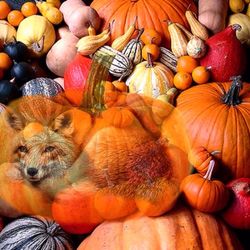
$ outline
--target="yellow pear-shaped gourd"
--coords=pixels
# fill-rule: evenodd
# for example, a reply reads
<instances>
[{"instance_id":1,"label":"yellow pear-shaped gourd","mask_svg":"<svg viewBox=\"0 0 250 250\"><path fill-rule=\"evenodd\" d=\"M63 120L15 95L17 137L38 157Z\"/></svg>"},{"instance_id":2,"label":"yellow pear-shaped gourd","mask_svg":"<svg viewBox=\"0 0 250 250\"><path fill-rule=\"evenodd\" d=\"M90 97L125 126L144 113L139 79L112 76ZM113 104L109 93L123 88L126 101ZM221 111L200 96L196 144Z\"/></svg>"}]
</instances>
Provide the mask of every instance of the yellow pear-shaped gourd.
<instances>
[{"instance_id":1,"label":"yellow pear-shaped gourd","mask_svg":"<svg viewBox=\"0 0 250 250\"><path fill-rule=\"evenodd\" d=\"M17 30L17 41L20 41L27 45L34 53L35 56L39 57L47 53L54 43L56 39L56 36L54 27L45 17L38 15L34 15L24 19L19 25L18 29Z\"/></svg>"},{"instance_id":2,"label":"yellow pear-shaped gourd","mask_svg":"<svg viewBox=\"0 0 250 250\"><path fill-rule=\"evenodd\" d=\"M4 20L0 20L0 40L4 43L9 43L13 41L15 39L16 35L16 29L10 24L6 21Z\"/></svg>"}]
</instances>

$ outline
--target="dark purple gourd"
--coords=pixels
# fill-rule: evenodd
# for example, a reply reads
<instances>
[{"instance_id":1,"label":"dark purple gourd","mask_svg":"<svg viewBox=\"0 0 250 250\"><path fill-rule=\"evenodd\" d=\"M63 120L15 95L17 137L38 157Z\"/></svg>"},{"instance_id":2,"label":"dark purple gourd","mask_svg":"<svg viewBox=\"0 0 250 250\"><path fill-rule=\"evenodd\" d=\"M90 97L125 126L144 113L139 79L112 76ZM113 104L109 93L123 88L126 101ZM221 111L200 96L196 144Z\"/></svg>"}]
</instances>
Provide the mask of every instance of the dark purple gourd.
<instances>
[{"instance_id":1,"label":"dark purple gourd","mask_svg":"<svg viewBox=\"0 0 250 250\"><path fill-rule=\"evenodd\" d=\"M11 101L17 98L21 97L21 92L17 86L15 84L10 81L6 80L1 80L0 83L0 103L4 104L8 104Z\"/></svg>"},{"instance_id":2,"label":"dark purple gourd","mask_svg":"<svg viewBox=\"0 0 250 250\"><path fill-rule=\"evenodd\" d=\"M13 9L20 10L23 4L27 2L36 2L33 0L4 0L7 2L11 9Z\"/></svg>"},{"instance_id":3,"label":"dark purple gourd","mask_svg":"<svg viewBox=\"0 0 250 250\"><path fill-rule=\"evenodd\" d=\"M10 57L11 58L16 62L26 61L29 57L29 52L28 48L25 44L20 41L14 41L9 43L4 46L4 52L8 54Z\"/></svg>"},{"instance_id":4,"label":"dark purple gourd","mask_svg":"<svg viewBox=\"0 0 250 250\"><path fill-rule=\"evenodd\" d=\"M10 71L11 78L14 78L17 85L20 87L26 82L34 78L35 78L35 73L31 65L26 62L20 62L18 63L14 63Z\"/></svg>"},{"instance_id":5,"label":"dark purple gourd","mask_svg":"<svg viewBox=\"0 0 250 250\"><path fill-rule=\"evenodd\" d=\"M44 77L40 77L31 80L25 83L21 88L22 94L23 96L27 96L42 95L48 97L52 97L58 95L58 94L63 92L63 89L60 84L53 80L49 78Z\"/></svg>"}]
</instances>

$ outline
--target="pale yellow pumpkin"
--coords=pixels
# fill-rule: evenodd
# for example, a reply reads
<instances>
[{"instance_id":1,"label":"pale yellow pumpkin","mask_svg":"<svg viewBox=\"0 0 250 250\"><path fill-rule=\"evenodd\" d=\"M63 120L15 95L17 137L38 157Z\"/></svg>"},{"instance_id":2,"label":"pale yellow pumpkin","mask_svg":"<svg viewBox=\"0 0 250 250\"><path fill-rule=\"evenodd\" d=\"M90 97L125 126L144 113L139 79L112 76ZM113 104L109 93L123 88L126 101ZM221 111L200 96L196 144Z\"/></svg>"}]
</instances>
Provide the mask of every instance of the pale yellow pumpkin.
<instances>
[{"instance_id":1,"label":"pale yellow pumpkin","mask_svg":"<svg viewBox=\"0 0 250 250\"><path fill-rule=\"evenodd\" d=\"M129 86L129 92L142 94L147 96L157 98L159 95L166 94L169 89L173 86L173 74L171 70L161 63L155 62L151 65L146 60L136 65L135 69L125 83Z\"/></svg>"},{"instance_id":2,"label":"pale yellow pumpkin","mask_svg":"<svg viewBox=\"0 0 250 250\"><path fill-rule=\"evenodd\" d=\"M16 29L10 24L6 21L4 20L0 20L0 40L4 43L8 43L13 41L16 36Z\"/></svg>"},{"instance_id":3,"label":"pale yellow pumpkin","mask_svg":"<svg viewBox=\"0 0 250 250\"><path fill-rule=\"evenodd\" d=\"M39 57L47 53L54 43L56 39L56 37L55 30L53 26L45 17L38 15L34 15L24 19L20 24L17 30L17 41L20 41L27 45L33 51L35 55Z\"/></svg>"},{"instance_id":4,"label":"pale yellow pumpkin","mask_svg":"<svg viewBox=\"0 0 250 250\"><path fill-rule=\"evenodd\" d=\"M236 35L239 40L243 43L246 43L249 47L250 45L250 17L246 15L241 13L236 13L238 14L233 14L230 16L229 17L229 25L235 24L239 24L241 26L241 30L236 31Z\"/></svg>"}]
</instances>

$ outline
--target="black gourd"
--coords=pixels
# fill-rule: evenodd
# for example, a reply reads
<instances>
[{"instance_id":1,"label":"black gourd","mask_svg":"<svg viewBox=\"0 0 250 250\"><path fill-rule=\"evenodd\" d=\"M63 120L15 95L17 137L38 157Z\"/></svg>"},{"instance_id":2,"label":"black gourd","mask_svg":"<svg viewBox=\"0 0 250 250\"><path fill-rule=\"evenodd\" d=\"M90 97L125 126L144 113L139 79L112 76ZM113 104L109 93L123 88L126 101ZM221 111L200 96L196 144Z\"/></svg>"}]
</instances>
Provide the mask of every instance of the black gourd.
<instances>
[{"instance_id":1,"label":"black gourd","mask_svg":"<svg viewBox=\"0 0 250 250\"><path fill-rule=\"evenodd\" d=\"M17 86L12 82L7 80L1 80L0 83L0 103L4 104L8 104L11 101L21 96L21 92Z\"/></svg>"},{"instance_id":2,"label":"black gourd","mask_svg":"<svg viewBox=\"0 0 250 250\"><path fill-rule=\"evenodd\" d=\"M11 58L15 61L18 62L22 61L26 61L27 60L29 56L29 52L28 48L25 44L20 41L14 41L9 43L4 46L4 52L8 54L10 58Z\"/></svg>"},{"instance_id":3,"label":"black gourd","mask_svg":"<svg viewBox=\"0 0 250 250\"><path fill-rule=\"evenodd\" d=\"M11 9L13 9L20 10L23 4L27 2L36 2L33 0L4 0L7 2Z\"/></svg>"}]
</instances>

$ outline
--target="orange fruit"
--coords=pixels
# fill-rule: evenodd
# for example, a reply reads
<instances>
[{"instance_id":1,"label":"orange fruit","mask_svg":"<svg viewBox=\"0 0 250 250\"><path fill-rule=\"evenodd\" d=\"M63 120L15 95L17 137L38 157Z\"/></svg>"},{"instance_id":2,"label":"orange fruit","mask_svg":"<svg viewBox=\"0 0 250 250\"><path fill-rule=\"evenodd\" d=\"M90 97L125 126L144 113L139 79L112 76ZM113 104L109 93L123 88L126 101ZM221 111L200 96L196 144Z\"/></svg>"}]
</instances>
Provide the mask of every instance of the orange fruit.
<instances>
[{"instance_id":1,"label":"orange fruit","mask_svg":"<svg viewBox=\"0 0 250 250\"><path fill-rule=\"evenodd\" d=\"M147 44L143 47L142 52L142 56L144 60L147 60L148 58L148 53L151 54L151 57L153 61L156 61L158 58L160 54L160 49L158 45L154 44Z\"/></svg>"},{"instance_id":2,"label":"orange fruit","mask_svg":"<svg viewBox=\"0 0 250 250\"><path fill-rule=\"evenodd\" d=\"M26 17L34 15L36 15L38 11L38 9L35 3L31 2L27 2L23 4L21 8L21 10L22 14Z\"/></svg>"},{"instance_id":3,"label":"orange fruit","mask_svg":"<svg viewBox=\"0 0 250 250\"><path fill-rule=\"evenodd\" d=\"M192 72L192 75L193 81L197 83L198 84L203 84L208 82L210 77L210 72L208 68L204 66L200 66L196 67Z\"/></svg>"},{"instance_id":4,"label":"orange fruit","mask_svg":"<svg viewBox=\"0 0 250 250\"><path fill-rule=\"evenodd\" d=\"M141 40L142 40L144 44L153 44L151 43L158 45L160 45L162 40L160 33L153 29L144 29L144 31L141 36Z\"/></svg>"},{"instance_id":5,"label":"orange fruit","mask_svg":"<svg viewBox=\"0 0 250 250\"><path fill-rule=\"evenodd\" d=\"M8 22L12 25L16 27L17 27L24 18L24 16L21 11L17 10L13 10L8 14L7 18Z\"/></svg>"},{"instance_id":6,"label":"orange fruit","mask_svg":"<svg viewBox=\"0 0 250 250\"><path fill-rule=\"evenodd\" d=\"M174 85L177 89L184 90L190 87L192 83L192 77L190 73L182 71L178 72L177 72L174 77L173 81Z\"/></svg>"},{"instance_id":7,"label":"orange fruit","mask_svg":"<svg viewBox=\"0 0 250 250\"><path fill-rule=\"evenodd\" d=\"M4 1L0 1L0 19L5 19L8 15L11 10L8 4Z\"/></svg>"},{"instance_id":8,"label":"orange fruit","mask_svg":"<svg viewBox=\"0 0 250 250\"><path fill-rule=\"evenodd\" d=\"M11 67L12 63L12 59L4 52L0 52L0 69L5 70L7 70Z\"/></svg>"},{"instance_id":9,"label":"orange fruit","mask_svg":"<svg viewBox=\"0 0 250 250\"><path fill-rule=\"evenodd\" d=\"M177 72L183 71L188 73L192 73L193 69L199 66L199 62L194 58L190 56L186 55L187 56L182 56L178 58L177 62L177 66L176 68Z\"/></svg>"}]
</instances>

